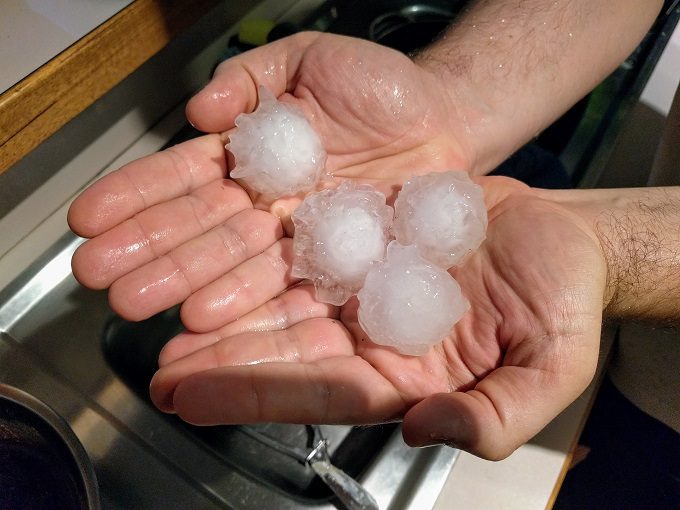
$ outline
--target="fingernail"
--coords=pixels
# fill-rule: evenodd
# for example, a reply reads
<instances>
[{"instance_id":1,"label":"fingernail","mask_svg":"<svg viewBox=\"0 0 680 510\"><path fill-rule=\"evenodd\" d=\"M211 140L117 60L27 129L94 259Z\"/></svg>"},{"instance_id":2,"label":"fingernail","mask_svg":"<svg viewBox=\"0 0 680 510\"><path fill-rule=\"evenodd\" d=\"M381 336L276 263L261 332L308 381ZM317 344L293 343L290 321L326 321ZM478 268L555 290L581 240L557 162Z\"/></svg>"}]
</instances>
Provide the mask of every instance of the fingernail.
<instances>
[{"instance_id":1,"label":"fingernail","mask_svg":"<svg viewBox=\"0 0 680 510\"><path fill-rule=\"evenodd\" d=\"M416 445L411 445L420 448L425 448L444 445L452 448L459 449L458 442L450 437L445 437L440 435L436 433L430 433L427 437L423 438L422 442Z\"/></svg>"},{"instance_id":2,"label":"fingernail","mask_svg":"<svg viewBox=\"0 0 680 510\"><path fill-rule=\"evenodd\" d=\"M428 437L432 444L444 444L451 447L459 449L467 442L469 433L469 425L462 416L458 415L453 416L449 415L447 416L442 416L438 419L432 420L432 425L429 430Z\"/></svg>"}]
</instances>

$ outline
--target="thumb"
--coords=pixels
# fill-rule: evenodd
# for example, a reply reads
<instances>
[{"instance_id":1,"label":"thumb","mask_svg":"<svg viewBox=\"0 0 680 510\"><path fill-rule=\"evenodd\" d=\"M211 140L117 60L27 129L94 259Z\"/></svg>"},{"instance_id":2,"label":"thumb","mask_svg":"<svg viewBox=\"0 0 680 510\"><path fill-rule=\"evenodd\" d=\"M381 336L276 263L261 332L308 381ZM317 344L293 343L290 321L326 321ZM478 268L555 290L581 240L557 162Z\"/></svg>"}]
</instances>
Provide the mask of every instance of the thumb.
<instances>
[{"instance_id":1,"label":"thumb","mask_svg":"<svg viewBox=\"0 0 680 510\"><path fill-rule=\"evenodd\" d=\"M286 234L286 236L292 238L294 235L295 228L292 219L292 214L302 201L302 197L298 196L291 197L287 197L275 200L269 207L269 212L280 220Z\"/></svg>"},{"instance_id":2,"label":"thumb","mask_svg":"<svg viewBox=\"0 0 680 510\"><path fill-rule=\"evenodd\" d=\"M436 394L420 402L409 410L403 421L403 433L406 443L412 446L426 446L441 443L467 451L477 456L491 460L500 460L508 456L542 429L583 391L592 377L595 368L573 376L555 373L532 367L506 366L495 370L481 381L471 391Z\"/></svg>"},{"instance_id":3,"label":"thumb","mask_svg":"<svg viewBox=\"0 0 680 510\"><path fill-rule=\"evenodd\" d=\"M235 117L241 113L254 111L257 102L258 86L263 85L277 97L292 89L301 58L305 50L320 35L312 32L302 32L246 52L223 62L217 68L211 81L188 102L186 110L187 119L198 129L207 132L222 132L234 127Z\"/></svg>"}]
</instances>

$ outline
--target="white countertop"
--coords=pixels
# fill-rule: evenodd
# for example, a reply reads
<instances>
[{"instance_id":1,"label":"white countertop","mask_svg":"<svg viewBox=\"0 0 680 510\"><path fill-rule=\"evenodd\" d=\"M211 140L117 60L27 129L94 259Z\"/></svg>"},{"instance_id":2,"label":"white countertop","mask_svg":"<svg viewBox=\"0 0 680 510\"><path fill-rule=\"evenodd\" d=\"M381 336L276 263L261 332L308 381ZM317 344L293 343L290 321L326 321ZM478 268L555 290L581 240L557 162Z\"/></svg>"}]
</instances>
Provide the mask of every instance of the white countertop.
<instances>
[{"instance_id":1,"label":"white countertop","mask_svg":"<svg viewBox=\"0 0 680 510\"><path fill-rule=\"evenodd\" d=\"M133 0L3 0L0 19L0 94L8 89L128 5Z\"/></svg>"}]
</instances>

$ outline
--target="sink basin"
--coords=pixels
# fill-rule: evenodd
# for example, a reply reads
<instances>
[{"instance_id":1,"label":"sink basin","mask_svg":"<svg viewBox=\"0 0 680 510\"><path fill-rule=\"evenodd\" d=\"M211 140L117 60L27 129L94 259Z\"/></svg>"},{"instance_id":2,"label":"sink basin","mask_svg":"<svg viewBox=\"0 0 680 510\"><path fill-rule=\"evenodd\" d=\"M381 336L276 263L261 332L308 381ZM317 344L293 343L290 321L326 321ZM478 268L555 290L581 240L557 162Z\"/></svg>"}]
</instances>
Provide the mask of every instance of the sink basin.
<instances>
[{"instance_id":1,"label":"sink basin","mask_svg":"<svg viewBox=\"0 0 680 510\"><path fill-rule=\"evenodd\" d=\"M154 508L321 509L344 508L308 467L258 441L238 426L195 427L157 411L148 398L148 383L156 367L157 354L165 342L181 329L176 308L139 323L126 322L110 310L105 293L86 290L75 281L70 270L70 256L81 241L68 233L0 295L0 381L19 387L46 402L67 420L94 462L104 508ZM431 508L459 452L445 447L412 450L403 443L398 424L369 427L323 426L333 463L359 481L377 500L381 508ZM261 424L257 429L282 443L307 448L311 437L305 425Z\"/></svg>"},{"instance_id":2,"label":"sink basin","mask_svg":"<svg viewBox=\"0 0 680 510\"><path fill-rule=\"evenodd\" d=\"M169 417L179 427L229 465L246 475L290 496L310 504L329 499L334 495L309 467L259 441L240 426L197 427L187 424L173 417ZM115 316L110 319L103 332L102 349L105 358L111 367L143 400L148 401L148 386L157 366L156 361L163 345L173 336L183 329L177 307L141 322L132 323ZM322 426L323 433L328 442L332 463L354 478L360 477L395 432L396 424L368 427ZM313 447L313 430L305 425L268 423L251 427L282 444L311 451Z\"/></svg>"}]
</instances>

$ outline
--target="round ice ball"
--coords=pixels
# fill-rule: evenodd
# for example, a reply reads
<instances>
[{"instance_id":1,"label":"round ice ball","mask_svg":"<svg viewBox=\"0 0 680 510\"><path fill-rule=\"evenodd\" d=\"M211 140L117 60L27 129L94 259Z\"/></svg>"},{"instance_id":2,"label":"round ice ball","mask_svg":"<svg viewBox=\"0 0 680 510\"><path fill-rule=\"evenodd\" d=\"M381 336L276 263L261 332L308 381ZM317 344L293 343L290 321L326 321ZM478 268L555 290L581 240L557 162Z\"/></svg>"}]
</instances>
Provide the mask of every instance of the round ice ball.
<instances>
[{"instance_id":1,"label":"round ice ball","mask_svg":"<svg viewBox=\"0 0 680 510\"><path fill-rule=\"evenodd\" d=\"M241 179L247 187L270 198L276 198L314 189L324 172L326 153L319 137L300 110L293 105L279 101L262 85L259 89L259 105L253 113L239 115L235 121L237 128L229 137L230 141L226 147L235 157L235 168L230 172L231 177Z\"/></svg>"},{"instance_id":2,"label":"round ice ball","mask_svg":"<svg viewBox=\"0 0 680 510\"><path fill-rule=\"evenodd\" d=\"M423 258L414 245L404 246L393 240L388 246L384 261L374 263L366 276L363 288L358 293L359 303L358 318L361 326L374 343L394 347L402 353L410 355L423 355L433 345L443 340L468 309L469 304L455 279L445 270L432 264Z\"/></svg>"},{"instance_id":3,"label":"round ice ball","mask_svg":"<svg viewBox=\"0 0 680 510\"><path fill-rule=\"evenodd\" d=\"M401 244L414 244L422 256L441 267L448 268L458 264L470 252L477 249L485 238L488 220L482 188L471 181L466 173L450 171L432 173L421 176L414 176L406 182L399 193L395 203L394 235Z\"/></svg>"},{"instance_id":4,"label":"round ice ball","mask_svg":"<svg viewBox=\"0 0 680 510\"><path fill-rule=\"evenodd\" d=\"M369 185L359 185L346 181L336 188L309 194L293 214L292 218L295 226L293 276L313 280L318 300L336 305L342 305L360 289L372 262L383 258L391 229L393 209L385 204L385 196Z\"/></svg>"}]
</instances>

